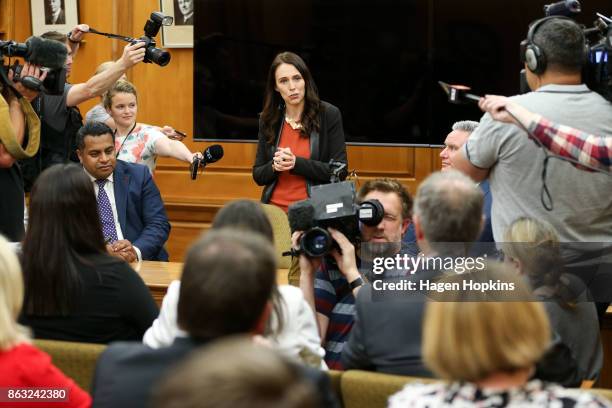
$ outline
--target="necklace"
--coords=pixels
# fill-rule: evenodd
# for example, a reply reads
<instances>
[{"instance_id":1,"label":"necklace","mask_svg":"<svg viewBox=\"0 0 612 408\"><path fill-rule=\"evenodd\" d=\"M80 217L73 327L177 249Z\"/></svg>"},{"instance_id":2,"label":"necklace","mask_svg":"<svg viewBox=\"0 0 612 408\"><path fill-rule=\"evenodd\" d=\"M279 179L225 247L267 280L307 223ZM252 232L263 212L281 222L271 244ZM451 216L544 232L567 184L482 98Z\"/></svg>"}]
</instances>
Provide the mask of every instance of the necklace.
<instances>
[{"instance_id":1,"label":"necklace","mask_svg":"<svg viewBox=\"0 0 612 408\"><path fill-rule=\"evenodd\" d=\"M285 121L295 130L302 129L302 124L287 116L285 116Z\"/></svg>"}]
</instances>

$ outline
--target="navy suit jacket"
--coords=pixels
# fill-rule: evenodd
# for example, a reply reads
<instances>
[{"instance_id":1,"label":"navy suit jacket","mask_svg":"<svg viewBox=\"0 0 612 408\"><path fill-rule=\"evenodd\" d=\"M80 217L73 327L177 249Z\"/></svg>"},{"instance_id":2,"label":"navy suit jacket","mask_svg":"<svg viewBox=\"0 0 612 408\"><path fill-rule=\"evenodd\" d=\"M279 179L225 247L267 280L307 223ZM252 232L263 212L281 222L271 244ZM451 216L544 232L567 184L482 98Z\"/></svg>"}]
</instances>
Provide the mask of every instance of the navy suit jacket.
<instances>
[{"instance_id":1,"label":"navy suit jacket","mask_svg":"<svg viewBox=\"0 0 612 408\"><path fill-rule=\"evenodd\" d=\"M115 199L119 222L125 239L129 240L132 244L140 249L143 260L168 261L168 254L163 247L169 236L170 226L160 193L151 176L147 166L117 160L113 174Z\"/></svg>"}]
</instances>

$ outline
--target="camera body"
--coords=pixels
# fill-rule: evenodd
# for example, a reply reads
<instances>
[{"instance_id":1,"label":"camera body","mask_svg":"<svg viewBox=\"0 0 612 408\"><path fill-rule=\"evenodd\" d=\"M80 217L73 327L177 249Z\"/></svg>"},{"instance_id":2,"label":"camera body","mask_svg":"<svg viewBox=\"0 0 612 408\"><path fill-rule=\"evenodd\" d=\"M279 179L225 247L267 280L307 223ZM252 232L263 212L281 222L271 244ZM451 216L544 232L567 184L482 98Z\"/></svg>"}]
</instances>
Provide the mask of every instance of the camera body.
<instances>
[{"instance_id":1,"label":"camera body","mask_svg":"<svg viewBox=\"0 0 612 408\"><path fill-rule=\"evenodd\" d=\"M360 223L373 226L379 224L384 216L384 208L378 200L370 200L357 204L355 189L353 182L346 181L316 186L311 187L311 198L301 201L289 206L288 215L292 231L298 230L304 231L299 242L299 251L310 257L321 257L327 255L337 245L327 230L330 227L343 233L354 245L361 242Z\"/></svg>"},{"instance_id":2,"label":"camera body","mask_svg":"<svg viewBox=\"0 0 612 408\"><path fill-rule=\"evenodd\" d=\"M145 57L143 62L148 63L154 63L161 66L165 66L170 62L171 56L169 52L165 50L156 47L156 43L154 38L158 33L162 25L168 25L172 24L173 18L170 16L166 16L159 12L153 12L145 24L144 29L144 36L137 39L132 39L131 44L139 42L145 42Z\"/></svg>"},{"instance_id":3,"label":"camera body","mask_svg":"<svg viewBox=\"0 0 612 408\"><path fill-rule=\"evenodd\" d=\"M21 73L23 66L16 62L11 66L2 66L6 73L11 68L14 74L13 78L13 82L21 82L26 87L39 92L44 92L51 95L60 95L63 93L66 80L66 71L64 67L67 55L67 51L64 45L58 41L47 40L37 37L31 37L24 43L18 43L14 41L0 41L0 58L5 57L22 57L27 62L41 66L47 73L45 80L41 81L33 77L28 76L22 77Z\"/></svg>"}]
</instances>

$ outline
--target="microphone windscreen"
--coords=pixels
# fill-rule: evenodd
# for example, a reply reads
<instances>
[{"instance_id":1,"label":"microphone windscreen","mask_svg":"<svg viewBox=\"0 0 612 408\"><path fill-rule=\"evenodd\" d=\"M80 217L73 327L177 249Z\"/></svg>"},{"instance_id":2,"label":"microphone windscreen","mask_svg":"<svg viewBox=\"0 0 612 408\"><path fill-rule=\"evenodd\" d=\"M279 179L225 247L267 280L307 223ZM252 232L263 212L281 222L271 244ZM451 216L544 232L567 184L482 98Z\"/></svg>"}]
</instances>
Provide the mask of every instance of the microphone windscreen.
<instances>
[{"instance_id":1,"label":"microphone windscreen","mask_svg":"<svg viewBox=\"0 0 612 408\"><path fill-rule=\"evenodd\" d=\"M66 62L67 52L66 46L61 42L53 40L48 40L35 36L31 36L26 42L28 49L27 55L23 58L28 62L52 69L59 69L63 68Z\"/></svg>"},{"instance_id":2,"label":"microphone windscreen","mask_svg":"<svg viewBox=\"0 0 612 408\"><path fill-rule=\"evenodd\" d=\"M217 161L222 158L224 154L223 148L221 145L215 144L217 145L212 145L210 146L206 149L205 150L203 154L204 156L204 160L205 164L212 163L216 162Z\"/></svg>"},{"instance_id":3,"label":"microphone windscreen","mask_svg":"<svg viewBox=\"0 0 612 408\"><path fill-rule=\"evenodd\" d=\"M300 231L306 231L315 225L313 224L314 212L314 208L310 200L303 200L291 204L288 208L288 218L291 232Z\"/></svg>"}]
</instances>

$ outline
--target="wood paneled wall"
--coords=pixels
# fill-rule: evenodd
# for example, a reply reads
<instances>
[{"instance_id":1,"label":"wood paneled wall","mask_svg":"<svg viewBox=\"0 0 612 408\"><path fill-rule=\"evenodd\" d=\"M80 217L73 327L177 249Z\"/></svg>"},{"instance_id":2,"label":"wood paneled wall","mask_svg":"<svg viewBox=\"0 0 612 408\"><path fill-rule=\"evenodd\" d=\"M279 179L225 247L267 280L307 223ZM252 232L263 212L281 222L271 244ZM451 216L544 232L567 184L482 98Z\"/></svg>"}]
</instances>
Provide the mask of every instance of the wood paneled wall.
<instances>
[{"instance_id":1,"label":"wood paneled wall","mask_svg":"<svg viewBox=\"0 0 612 408\"><path fill-rule=\"evenodd\" d=\"M251 168L255 155L255 145L250 143L223 143L225 155L221 161L206 168L196 181L190 180L186 164L170 159L159 159L155 179L161 191L172 225L172 232L167 246L173 261L181 261L190 242L208 227L216 211L227 201L238 198L259 199L261 189L251 179ZM152 64L141 64L133 68L127 75L139 91L139 121L159 125L167 124L192 134L193 130L193 49L171 49L172 59L168 66L162 67ZM348 148L349 168L357 171L358 183L377 177L392 177L400 179L414 193L419 182L434 169L440 168L438 149L398 147L374 147L352 146ZM100 31L136 36L142 35L144 24L151 11L159 9L159 0L113 0L101 1L79 0L80 21ZM101 62L121 57L125 43L100 36L88 34L75 59L71 81L75 83L87 81ZM31 34L31 25L29 0L0 0L2 7L1 28L5 31L6 37L22 41ZM208 143L185 140L192 151L205 149ZM93 100L82 104L80 108L83 114L99 101Z\"/></svg>"}]
</instances>

